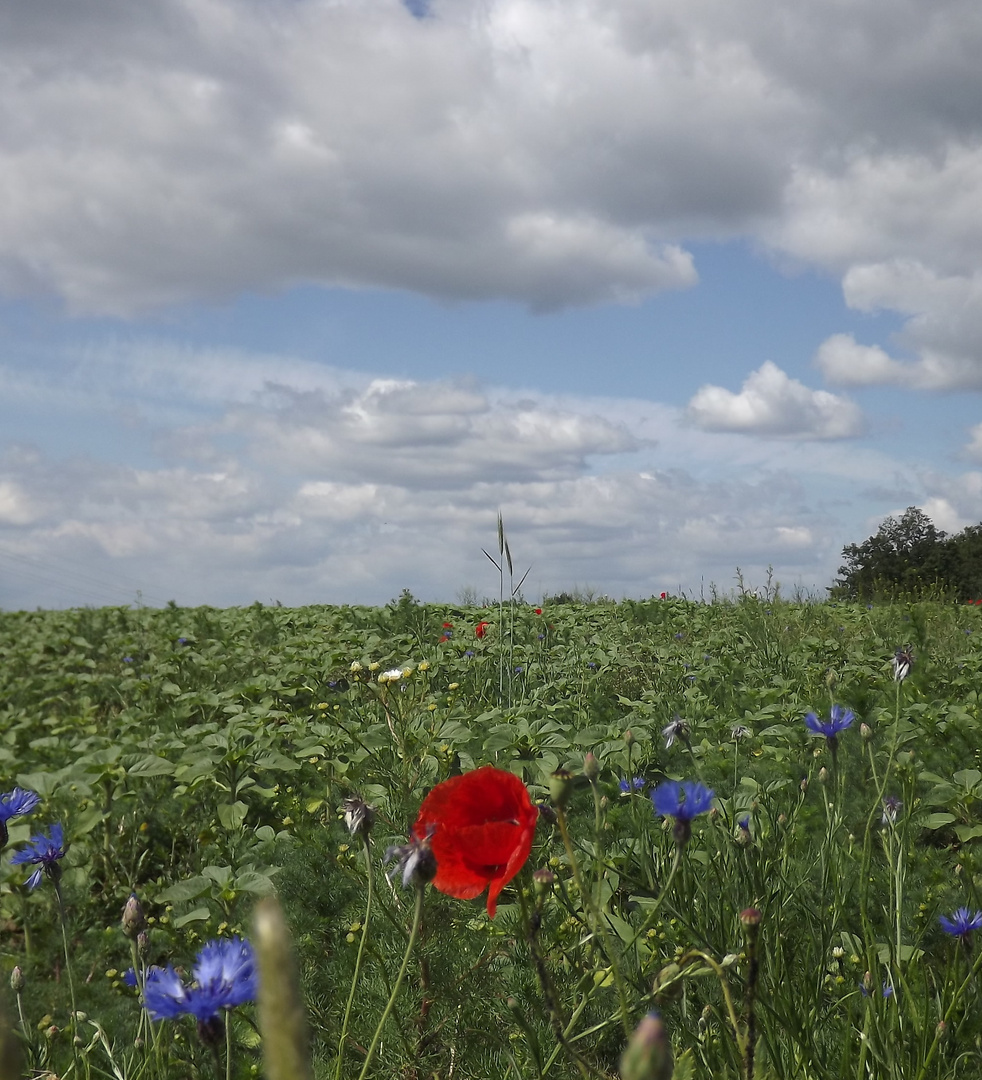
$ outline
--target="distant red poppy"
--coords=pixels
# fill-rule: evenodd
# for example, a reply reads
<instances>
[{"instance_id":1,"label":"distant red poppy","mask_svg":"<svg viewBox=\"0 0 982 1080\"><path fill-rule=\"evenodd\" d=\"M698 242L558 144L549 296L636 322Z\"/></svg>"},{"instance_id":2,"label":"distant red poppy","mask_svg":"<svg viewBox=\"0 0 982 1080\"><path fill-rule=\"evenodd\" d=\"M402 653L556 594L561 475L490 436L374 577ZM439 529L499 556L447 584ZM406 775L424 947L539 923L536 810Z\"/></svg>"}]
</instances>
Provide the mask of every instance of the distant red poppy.
<instances>
[{"instance_id":1,"label":"distant red poppy","mask_svg":"<svg viewBox=\"0 0 982 1080\"><path fill-rule=\"evenodd\" d=\"M485 636L489 623L482 620L475 628L475 634L479 639Z\"/></svg>"},{"instance_id":2,"label":"distant red poppy","mask_svg":"<svg viewBox=\"0 0 982 1080\"><path fill-rule=\"evenodd\" d=\"M445 622L441 625L443 629L451 629L453 628L453 624L449 622Z\"/></svg>"},{"instance_id":3,"label":"distant red poppy","mask_svg":"<svg viewBox=\"0 0 982 1080\"><path fill-rule=\"evenodd\" d=\"M437 863L437 873L432 883L439 891L459 899L474 899L488 887L487 912L494 918L498 898L505 885L513 879L528 859L533 842L538 813L523 782L512 773L488 765L436 785L423 802L412 831L419 840L430 834L431 848Z\"/></svg>"},{"instance_id":4,"label":"distant red poppy","mask_svg":"<svg viewBox=\"0 0 982 1080\"><path fill-rule=\"evenodd\" d=\"M660 595L660 599L664 599L663 600L667 599L667 592L661 592Z\"/></svg>"},{"instance_id":5,"label":"distant red poppy","mask_svg":"<svg viewBox=\"0 0 982 1080\"><path fill-rule=\"evenodd\" d=\"M536 615L541 615L542 613L542 607L538 607L534 609Z\"/></svg>"}]
</instances>

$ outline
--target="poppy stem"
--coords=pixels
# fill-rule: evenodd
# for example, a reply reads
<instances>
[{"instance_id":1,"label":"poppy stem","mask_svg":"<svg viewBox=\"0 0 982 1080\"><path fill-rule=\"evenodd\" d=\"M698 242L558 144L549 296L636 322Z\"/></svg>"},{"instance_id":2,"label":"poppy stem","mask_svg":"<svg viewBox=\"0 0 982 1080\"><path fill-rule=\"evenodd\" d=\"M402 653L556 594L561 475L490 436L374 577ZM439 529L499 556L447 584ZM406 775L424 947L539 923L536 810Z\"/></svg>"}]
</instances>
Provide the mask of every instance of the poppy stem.
<instances>
[{"instance_id":1,"label":"poppy stem","mask_svg":"<svg viewBox=\"0 0 982 1080\"><path fill-rule=\"evenodd\" d=\"M425 883L416 883L416 899L412 927L400 970L386 1006L375 1032L358 1079L364 1080L375 1054L385 1024L392 1011L403 981L417 940L422 918Z\"/></svg>"},{"instance_id":2,"label":"poppy stem","mask_svg":"<svg viewBox=\"0 0 982 1080\"><path fill-rule=\"evenodd\" d=\"M363 957L367 941L373 902L373 867L369 842L366 835L363 840L367 880L367 899L365 913L353 977L344 1015L338 1044L335 1080L340 1080L342 1072L345 1044L349 1022L356 991L360 978Z\"/></svg>"}]
</instances>

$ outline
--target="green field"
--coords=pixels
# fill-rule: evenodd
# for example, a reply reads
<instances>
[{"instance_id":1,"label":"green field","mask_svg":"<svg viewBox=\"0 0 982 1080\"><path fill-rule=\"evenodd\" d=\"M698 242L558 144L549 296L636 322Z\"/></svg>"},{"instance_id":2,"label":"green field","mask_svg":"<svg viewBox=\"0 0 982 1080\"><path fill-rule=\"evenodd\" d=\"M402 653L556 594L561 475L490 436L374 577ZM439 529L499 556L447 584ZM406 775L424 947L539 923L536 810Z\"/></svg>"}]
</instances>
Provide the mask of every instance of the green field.
<instances>
[{"instance_id":1,"label":"green field","mask_svg":"<svg viewBox=\"0 0 982 1080\"><path fill-rule=\"evenodd\" d=\"M232 1009L220 1046L202 1040L190 1016L150 1022L123 973L134 964L190 968L205 942L253 933L252 912L262 895L278 895L293 934L316 1077L494 1078L615 1077L627 1037L650 1010L660 1013L679 1077L742 1077L749 1065L758 1078L982 1077L982 937L945 933L938 917L980 909L982 609L970 605L793 603L750 595L709 605L678 599L464 609L420 604L407 595L385 607L95 609L0 614L0 780L41 796L31 816L12 817L1 877L3 970L21 969L24 988L0 994L10 1043L20 1046L23 1074L141 1079L260 1075L262 1047L252 1004ZM535 803L550 804L551 773L572 773L566 808L541 813L531 855L489 919L484 898L459 900L428 886L404 977L369 1058L411 935L415 892L382 861L389 846L405 844L425 795L437 783L489 763L519 776ZM699 781L716 793L711 810L694 819L687 843L654 809L648 793L665 780ZM60 881L24 887L32 866L11 865L10 856L57 822L68 841ZM366 843L346 830L341 805L355 795L375 808L375 824ZM806 713L827 719L834 704L856 714L835 744L805 727ZM120 929L120 913L134 891L150 923L140 949ZM915 655L910 677L897 683L891 661L902 646ZM751 907L760 912L757 942L739 915ZM662 731L678 716L683 721L670 748ZM644 1076L672 1075L653 1063Z\"/></svg>"}]
</instances>

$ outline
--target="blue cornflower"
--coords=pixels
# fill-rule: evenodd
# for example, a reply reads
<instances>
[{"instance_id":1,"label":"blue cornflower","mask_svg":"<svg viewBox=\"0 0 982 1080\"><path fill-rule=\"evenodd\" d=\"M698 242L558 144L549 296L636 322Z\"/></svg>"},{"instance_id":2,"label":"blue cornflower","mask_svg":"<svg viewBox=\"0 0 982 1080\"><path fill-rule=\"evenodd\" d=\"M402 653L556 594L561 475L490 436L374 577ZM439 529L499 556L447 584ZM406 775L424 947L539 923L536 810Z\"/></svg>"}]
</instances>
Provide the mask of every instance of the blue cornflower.
<instances>
[{"instance_id":1,"label":"blue cornflower","mask_svg":"<svg viewBox=\"0 0 982 1080\"><path fill-rule=\"evenodd\" d=\"M624 794L639 790L645 785L645 779L642 777L635 777L631 779L623 778L619 782L620 791Z\"/></svg>"},{"instance_id":2,"label":"blue cornflower","mask_svg":"<svg viewBox=\"0 0 982 1080\"><path fill-rule=\"evenodd\" d=\"M11 818L26 815L32 812L40 804L40 798L35 792L16 787L10 792L0 795L0 848L5 846L9 838L7 823Z\"/></svg>"},{"instance_id":3,"label":"blue cornflower","mask_svg":"<svg viewBox=\"0 0 982 1080\"><path fill-rule=\"evenodd\" d=\"M133 663L133 657L129 656L125 656L123 659L123 663L124 663L128 664Z\"/></svg>"},{"instance_id":4,"label":"blue cornflower","mask_svg":"<svg viewBox=\"0 0 982 1080\"><path fill-rule=\"evenodd\" d=\"M40 881L43 873L47 873L57 887L61 873L59 862L66 854L61 823L56 823L50 827L50 836L43 834L32 836L28 846L14 854L11 859L11 864L34 864L38 867L27 880L27 884L32 890Z\"/></svg>"},{"instance_id":5,"label":"blue cornflower","mask_svg":"<svg viewBox=\"0 0 982 1080\"><path fill-rule=\"evenodd\" d=\"M681 846L687 842L691 835L691 822L697 815L710 811L715 792L696 781L686 781L682 783L670 780L666 780L651 792L651 798L655 811L663 817L673 817L675 821L674 835L677 843Z\"/></svg>"},{"instance_id":6,"label":"blue cornflower","mask_svg":"<svg viewBox=\"0 0 982 1080\"><path fill-rule=\"evenodd\" d=\"M474 650L467 649L463 654L465 658L472 658L475 654Z\"/></svg>"},{"instance_id":7,"label":"blue cornflower","mask_svg":"<svg viewBox=\"0 0 982 1080\"><path fill-rule=\"evenodd\" d=\"M185 1014L194 1016L204 1028L201 1035L214 1034L221 1026L220 1012L255 999L257 983L254 951L248 942L236 937L228 940L216 940L208 943L199 952L193 970L194 985L186 986L174 967L152 968L148 971L144 991L144 1004L153 1020L172 1019Z\"/></svg>"},{"instance_id":8,"label":"blue cornflower","mask_svg":"<svg viewBox=\"0 0 982 1080\"><path fill-rule=\"evenodd\" d=\"M805 717L805 725L816 734L824 735L829 740L835 739L840 732L850 727L855 718L854 713L843 706L833 705L830 711L830 720L820 720L816 714L810 711Z\"/></svg>"},{"instance_id":9,"label":"blue cornflower","mask_svg":"<svg viewBox=\"0 0 982 1080\"><path fill-rule=\"evenodd\" d=\"M950 935L959 938L963 944L969 945L972 932L982 928L982 911L971 912L967 907L960 907L950 917L940 916L939 921L944 931Z\"/></svg>"}]
</instances>

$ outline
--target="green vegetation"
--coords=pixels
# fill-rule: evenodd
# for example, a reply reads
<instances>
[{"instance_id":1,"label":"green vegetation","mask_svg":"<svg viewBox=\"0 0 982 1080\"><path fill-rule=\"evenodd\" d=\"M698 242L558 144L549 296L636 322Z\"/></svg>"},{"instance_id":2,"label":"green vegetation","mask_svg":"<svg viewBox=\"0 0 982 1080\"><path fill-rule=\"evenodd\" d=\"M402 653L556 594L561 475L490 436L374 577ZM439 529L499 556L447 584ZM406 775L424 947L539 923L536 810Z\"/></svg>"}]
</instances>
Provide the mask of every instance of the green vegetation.
<instances>
[{"instance_id":1,"label":"green vegetation","mask_svg":"<svg viewBox=\"0 0 982 1080\"><path fill-rule=\"evenodd\" d=\"M26 1073L125 1080L258 1075L262 1066L253 1006L229 1013L228 1048L205 1045L188 1017L149 1023L123 973L132 963L182 966L187 972L205 941L250 934L259 898L276 893L291 929L311 1035L314 1076L356 1080L392 994L414 923L414 894L381 863L387 847L404 844L429 788L487 763L520 776L534 800L548 805L551 773L569 770L568 803L541 815L529 862L501 894L493 921L482 898L458 900L427 887L404 978L369 1063L367 1076L448 1079L614 1077L628 1036L651 1009L662 1019L643 1028L653 1044L668 1036L678 1077L745 1077L750 1046L759 1080L974 1077L982 1074L982 937L945 933L938 916L981 909L982 787L980 693L982 610L961 604L788 603L775 596L705 604L679 599L529 606L507 603L499 608L423 606L407 594L384 608L110 609L0 614L0 790L27 787L43 799L30 817L12 817L0 877L0 964L25 976L17 995L3 984L0 1007L22 1041ZM59 865L70 968L66 968L58 894L47 877L31 892L23 885L32 867L10 864L10 855L52 824L62 823L69 851ZM701 782L716 793L711 811L692 820L690 839L655 812L648 792L666 779ZM134 890L150 925L141 951L120 929L120 913ZM357 794L376 811L371 833L348 834L342 803ZM826 723L836 705L856 716L833 740L808 730L806 713ZM909 678L895 682L892 658L902 646L914 654ZM637 1047L623 1068L663 1076Z\"/></svg>"},{"instance_id":2,"label":"green vegetation","mask_svg":"<svg viewBox=\"0 0 982 1080\"><path fill-rule=\"evenodd\" d=\"M909 507L899 519L888 517L876 533L861 544L848 545L843 550L844 565L839 570L840 577L830 592L835 598L867 601L873 599L894 599L915 596L945 597L965 602L982 598L982 524L971 526L952 536L938 530L928 516L918 508Z\"/></svg>"}]
</instances>

